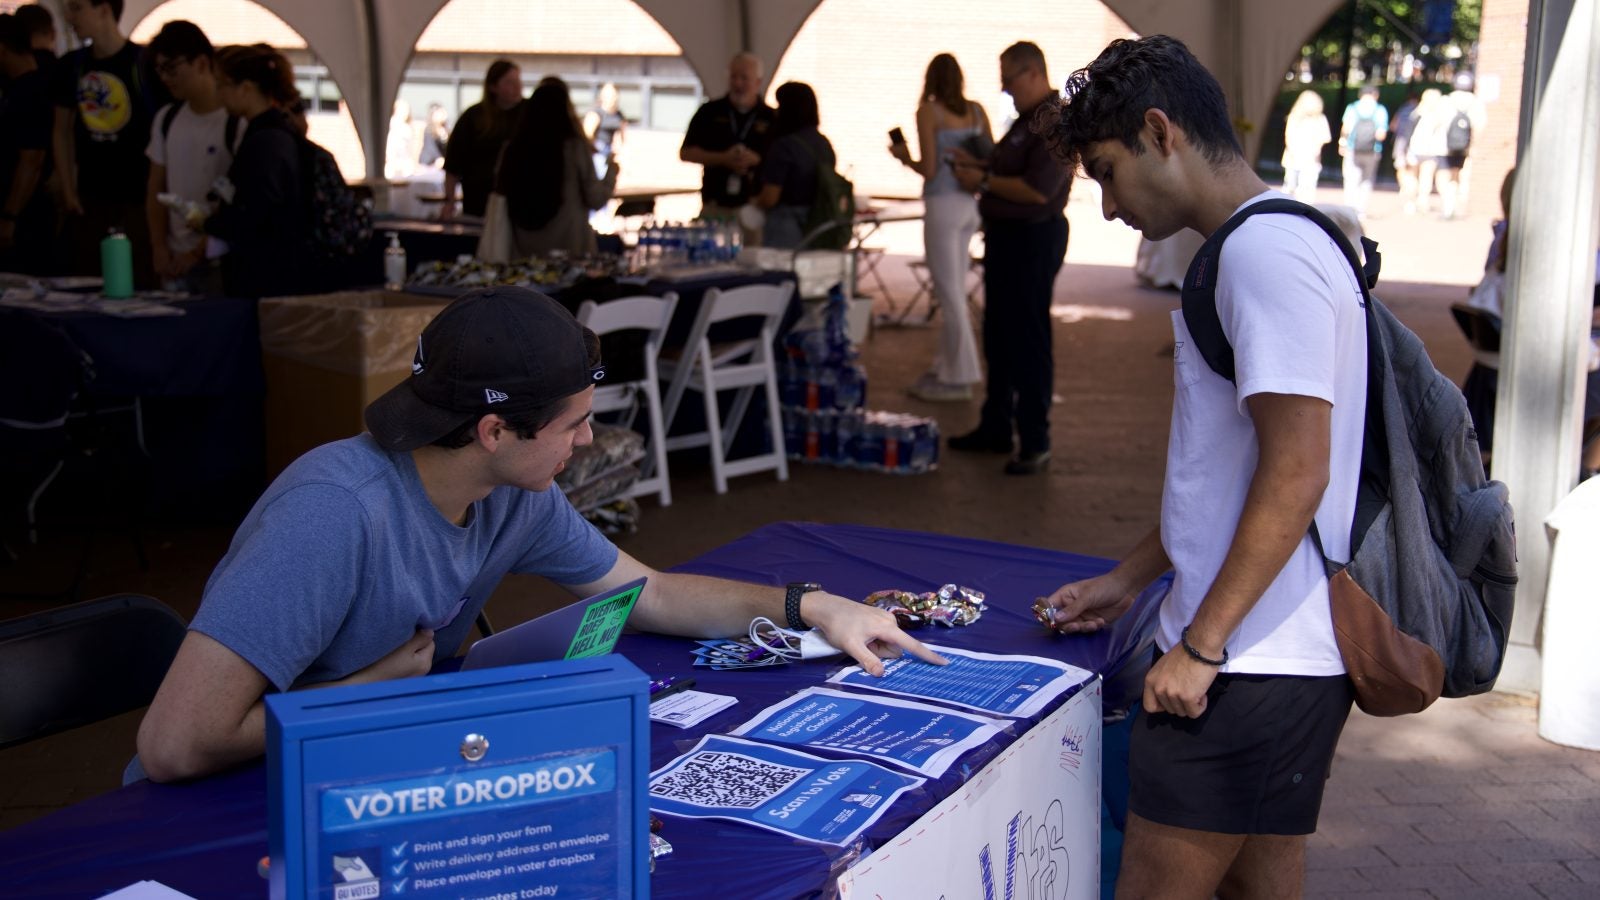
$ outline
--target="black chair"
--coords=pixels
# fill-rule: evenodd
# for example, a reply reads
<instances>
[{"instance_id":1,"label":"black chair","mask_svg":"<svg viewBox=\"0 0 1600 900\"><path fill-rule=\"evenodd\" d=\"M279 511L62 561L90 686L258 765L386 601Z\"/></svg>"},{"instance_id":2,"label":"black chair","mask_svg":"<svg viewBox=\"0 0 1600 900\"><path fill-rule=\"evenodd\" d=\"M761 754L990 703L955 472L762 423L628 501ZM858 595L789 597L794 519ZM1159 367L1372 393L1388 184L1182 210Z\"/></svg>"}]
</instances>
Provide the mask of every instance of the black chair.
<instances>
[{"instance_id":1,"label":"black chair","mask_svg":"<svg viewBox=\"0 0 1600 900\"><path fill-rule=\"evenodd\" d=\"M0 622L0 749L95 722L150 704L188 629L182 617L153 597L122 593Z\"/></svg>"},{"instance_id":2,"label":"black chair","mask_svg":"<svg viewBox=\"0 0 1600 900\"><path fill-rule=\"evenodd\" d=\"M25 546L40 543L42 501L58 510L55 524L70 526L84 536L80 562L69 586L58 592L26 596L62 596L75 600L89 563L96 531L111 529L128 533L142 570L148 569L141 528L148 487L148 455L144 446L141 413L137 400L120 407L106 405L86 392L94 377L94 362L66 333L41 316L28 311L0 310L0 554L6 562L16 562L21 555L9 539L20 528Z\"/></svg>"}]
</instances>

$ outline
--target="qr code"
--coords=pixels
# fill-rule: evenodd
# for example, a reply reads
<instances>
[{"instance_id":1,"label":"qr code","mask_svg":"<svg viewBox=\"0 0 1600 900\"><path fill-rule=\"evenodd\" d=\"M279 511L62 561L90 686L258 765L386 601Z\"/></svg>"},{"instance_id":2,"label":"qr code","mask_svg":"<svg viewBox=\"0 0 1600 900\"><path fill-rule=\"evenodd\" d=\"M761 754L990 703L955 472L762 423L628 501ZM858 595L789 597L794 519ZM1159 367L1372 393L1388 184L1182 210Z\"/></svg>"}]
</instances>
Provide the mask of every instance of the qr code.
<instances>
[{"instance_id":1,"label":"qr code","mask_svg":"<svg viewBox=\"0 0 1600 900\"><path fill-rule=\"evenodd\" d=\"M686 758L680 766L651 784L650 793L654 796L698 806L749 809L757 808L780 794L809 773L810 769L785 766L742 755L711 751L701 751Z\"/></svg>"}]
</instances>

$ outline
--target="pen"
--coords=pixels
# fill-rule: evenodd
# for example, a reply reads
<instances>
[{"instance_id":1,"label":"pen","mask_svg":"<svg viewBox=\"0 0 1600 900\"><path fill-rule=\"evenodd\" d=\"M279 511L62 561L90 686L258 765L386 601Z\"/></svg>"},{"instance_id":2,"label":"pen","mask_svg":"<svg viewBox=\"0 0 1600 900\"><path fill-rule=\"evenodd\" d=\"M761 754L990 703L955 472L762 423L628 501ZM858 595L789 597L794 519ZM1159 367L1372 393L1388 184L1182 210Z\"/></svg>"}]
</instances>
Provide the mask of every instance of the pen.
<instances>
[{"instance_id":1,"label":"pen","mask_svg":"<svg viewBox=\"0 0 1600 900\"><path fill-rule=\"evenodd\" d=\"M694 678L678 678L674 676L657 682L650 682L650 702L693 687L695 683Z\"/></svg>"}]
</instances>

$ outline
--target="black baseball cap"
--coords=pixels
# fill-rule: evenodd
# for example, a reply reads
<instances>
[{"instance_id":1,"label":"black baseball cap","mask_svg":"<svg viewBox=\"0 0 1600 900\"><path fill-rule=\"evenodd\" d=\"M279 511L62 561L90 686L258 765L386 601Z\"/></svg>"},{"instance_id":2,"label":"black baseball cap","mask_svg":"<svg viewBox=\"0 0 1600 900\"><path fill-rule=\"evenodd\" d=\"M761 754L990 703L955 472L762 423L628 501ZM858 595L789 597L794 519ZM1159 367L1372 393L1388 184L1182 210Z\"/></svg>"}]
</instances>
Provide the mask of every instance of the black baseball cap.
<instances>
[{"instance_id":1,"label":"black baseball cap","mask_svg":"<svg viewBox=\"0 0 1600 900\"><path fill-rule=\"evenodd\" d=\"M558 302L539 292L519 287L492 287L465 294L443 309L419 335L410 377L367 406L364 421L377 443L392 451L412 451L445 436L470 419L489 414L507 415L531 411L579 392L605 378L597 337Z\"/></svg>"}]
</instances>

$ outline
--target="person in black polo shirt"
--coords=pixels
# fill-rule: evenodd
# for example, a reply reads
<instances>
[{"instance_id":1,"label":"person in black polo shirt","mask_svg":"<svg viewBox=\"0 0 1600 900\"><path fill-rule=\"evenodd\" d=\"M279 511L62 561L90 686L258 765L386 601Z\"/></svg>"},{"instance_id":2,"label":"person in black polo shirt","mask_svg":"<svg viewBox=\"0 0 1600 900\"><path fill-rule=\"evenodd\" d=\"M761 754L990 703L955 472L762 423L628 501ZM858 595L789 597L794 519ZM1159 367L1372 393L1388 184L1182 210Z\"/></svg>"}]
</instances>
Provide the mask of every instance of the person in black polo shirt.
<instances>
[{"instance_id":1,"label":"person in black polo shirt","mask_svg":"<svg viewBox=\"0 0 1600 900\"><path fill-rule=\"evenodd\" d=\"M512 136L523 99L521 69L509 60L497 59L486 70L482 100L462 113L448 138L444 159L444 201L440 212L441 218L451 219L456 211L456 185L460 185L462 194L460 212L466 215L480 217L484 215L502 150Z\"/></svg>"},{"instance_id":2,"label":"person in black polo shirt","mask_svg":"<svg viewBox=\"0 0 1600 900\"><path fill-rule=\"evenodd\" d=\"M89 44L62 57L54 71L53 93L56 106L53 142L55 167L60 174L63 210L67 215L69 267L76 274L100 273L99 243L113 227L125 232L131 241L136 286L156 286L144 204L149 168L145 153L155 110L172 100L154 73L147 66L140 46L129 41L119 30L123 0L67 0L64 8L68 25Z\"/></svg>"},{"instance_id":3,"label":"person in black polo shirt","mask_svg":"<svg viewBox=\"0 0 1600 900\"><path fill-rule=\"evenodd\" d=\"M761 98L762 62L753 53L739 53L730 61L728 94L703 105L692 118L680 149L680 159L704 166L701 215L705 218L734 218L741 207L757 192L756 171L774 136L777 114ZM759 244L759 235L746 232L745 244Z\"/></svg>"},{"instance_id":4,"label":"person in black polo shirt","mask_svg":"<svg viewBox=\"0 0 1600 900\"><path fill-rule=\"evenodd\" d=\"M1064 260L1069 228L1063 212L1070 188L1070 171L1052 156L1046 141L1030 128L1034 112L1054 95L1041 49L1031 42L1018 42L1005 50L1000 58L1002 88L1014 99L1019 116L986 160L979 160L959 148L953 151L957 179L963 188L981 192L979 206L985 235L983 349L987 370L986 396L977 429L947 441L953 450L1012 453L1014 426L1019 441L1018 452L1004 467L1007 474L1032 475L1047 467L1050 455L1049 417L1054 377L1050 308L1054 281Z\"/></svg>"}]
</instances>

